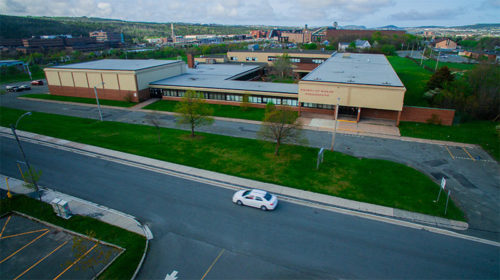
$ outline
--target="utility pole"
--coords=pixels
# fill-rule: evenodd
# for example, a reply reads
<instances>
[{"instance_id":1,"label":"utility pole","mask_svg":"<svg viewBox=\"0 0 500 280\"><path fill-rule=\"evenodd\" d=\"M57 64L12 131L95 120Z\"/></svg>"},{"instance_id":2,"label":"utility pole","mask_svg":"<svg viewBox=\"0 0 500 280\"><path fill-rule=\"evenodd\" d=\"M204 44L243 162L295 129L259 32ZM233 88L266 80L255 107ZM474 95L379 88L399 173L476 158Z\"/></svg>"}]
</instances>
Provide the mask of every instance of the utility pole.
<instances>
[{"instance_id":1,"label":"utility pole","mask_svg":"<svg viewBox=\"0 0 500 280\"><path fill-rule=\"evenodd\" d=\"M334 151L334 144L336 135L338 120L338 114L339 108L340 98L341 97L337 98L337 103L335 111L335 120L334 131L332 135L331 150L332 151Z\"/></svg>"},{"instance_id":2,"label":"utility pole","mask_svg":"<svg viewBox=\"0 0 500 280\"><path fill-rule=\"evenodd\" d=\"M37 192L40 202L41 200L41 195L39 191L39 187L38 186L31 167L26 156L22 147L20 141L16 132L17 126L19 122L24 116L28 116L32 114L31 112L26 112L18 118L15 125L11 123L11 129L14 135L25 162L33 184L35 187L35 191Z\"/></svg>"},{"instance_id":3,"label":"utility pole","mask_svg":"<svg viewBox=\"0 0 500 280\"><path fill-rule=\"evenodd\" d=\"M424 46L424 50L423 50L421 59L420 66L422 66L424 56L426 48L426 46Z\"/></svg>"},{"instance_id":4,"label":"utility pole","mask_svg":"<svg viewBox=\"0 0 500 280\"><path fill-rule=\"evenodd\" d=\"M97 90L96 86L94 86L94 90L96 98L96 100L98 108L100 119L100 121L104 121L103 120L102 114L99 101L98 97ZM102 82L103 88L104 90L104 82Z\"/></svg>"},{"instance_id":5,"label":"utility pole","mask_svg":"<svg viewBox=\"0 0 500 280\"><path fill-rule=\"evenodd\" d=\"M437 60L435 68L435 73L437 71L438 67L439 59L440 55L440 51L439 50Z\"/></svg>"}]
</instances>

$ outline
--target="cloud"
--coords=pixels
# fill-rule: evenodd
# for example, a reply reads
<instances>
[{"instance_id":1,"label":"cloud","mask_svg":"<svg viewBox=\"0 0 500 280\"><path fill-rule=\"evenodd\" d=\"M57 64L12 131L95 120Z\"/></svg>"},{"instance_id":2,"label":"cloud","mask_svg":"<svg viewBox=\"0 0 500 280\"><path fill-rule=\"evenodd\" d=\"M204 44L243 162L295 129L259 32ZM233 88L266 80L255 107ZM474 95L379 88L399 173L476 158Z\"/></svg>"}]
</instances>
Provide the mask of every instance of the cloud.
<instances>
[{"instance_id":1,"label":"cloud","mask_svg":"<svg viewBox=\"0 0 500 280\"><path fill-rule=\"evenodd\" d=\"M393 20L410 21L416 21L429 20L438 21L456 18L458 16L465 12L465 8L456 8L454 9L450 9L432 10L423 12L419 11L413 9L405 12L396 13L389 16L389 19Z\"/></svg>"},{"instance_id":2,"label":"cloud","mask_svg":"<svg viewBox=\"0 0 500 280\"><path fill-rule=\"evenodd\" d=\"M486 0L485 1L484 0L480 6L480 9L500 9L500 0Z\"/></svg>"}]
</instances>

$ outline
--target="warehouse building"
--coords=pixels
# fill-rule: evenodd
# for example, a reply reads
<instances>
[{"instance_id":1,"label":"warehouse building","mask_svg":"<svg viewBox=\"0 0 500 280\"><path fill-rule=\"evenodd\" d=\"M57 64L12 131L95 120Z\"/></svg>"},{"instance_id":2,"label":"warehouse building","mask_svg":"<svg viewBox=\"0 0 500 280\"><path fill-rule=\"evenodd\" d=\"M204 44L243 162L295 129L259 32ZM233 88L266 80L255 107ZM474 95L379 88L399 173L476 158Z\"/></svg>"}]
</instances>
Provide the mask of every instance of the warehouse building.
<instances>
[{"instance_id":1,"label":"warehouse building","mask_svg":"<svg viewBox=\"0 0 500 280\"><path fill-rule=\"evenodd\" d=\"M94 86L98 91L99 97L103 99L116 100L129 100L137 102L150 98L149 83L169 77L180 75L186 71L186 66L182 61L158 60L133 60L105 59L102 60L50 67L44 69L50 93L54 95L60 95L92 98L95 97L94 90Z\"/></svg>"}]
</instances>

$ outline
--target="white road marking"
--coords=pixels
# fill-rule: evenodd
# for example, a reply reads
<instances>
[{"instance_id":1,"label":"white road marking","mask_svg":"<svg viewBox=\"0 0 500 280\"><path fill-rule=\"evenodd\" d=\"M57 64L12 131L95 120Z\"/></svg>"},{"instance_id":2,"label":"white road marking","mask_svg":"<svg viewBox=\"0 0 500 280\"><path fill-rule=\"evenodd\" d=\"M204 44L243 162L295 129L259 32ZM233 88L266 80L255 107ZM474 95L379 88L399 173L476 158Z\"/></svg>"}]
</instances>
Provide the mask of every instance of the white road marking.
<instances>
[{"instance_id":1,"label":"white road marking","mask_svg":"<svg viewBox=\"0 0 500 280\"><path fill-rule=\"evenodd\" d=\"M167 274L165 278L165 280L175 280L179 277L176 276L178 272L179 271L173 270L171 274Z\"/></svg>"}]
</instances>

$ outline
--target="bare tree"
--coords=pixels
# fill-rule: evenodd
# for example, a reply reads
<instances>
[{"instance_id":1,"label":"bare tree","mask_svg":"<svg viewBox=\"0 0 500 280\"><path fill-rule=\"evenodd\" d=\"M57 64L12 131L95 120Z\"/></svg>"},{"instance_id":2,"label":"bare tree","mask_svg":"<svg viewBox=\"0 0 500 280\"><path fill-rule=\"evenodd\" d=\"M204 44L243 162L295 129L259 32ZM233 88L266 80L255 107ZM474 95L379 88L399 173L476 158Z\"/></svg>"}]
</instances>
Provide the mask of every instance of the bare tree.
<instances>
[{"instance_id":1,"label":"bare tree","mask_svg":"<svg viewBox=\"0 0 500 280\"><path fill-rule=\"evenodd\" d=\"M89 248L88 239L77 236L73 236L73 241L72 250L74 259L79 259L80 261L76 263L75 269L78 270L80 269L83 270L90 268L94 275L94 279L97 275L95 268L95 266L108 263L109 259L111 258L112 250L108 250L104 249L102 244L99 240L95 239L96 234L92 231L89 231L85 234L89 237L97 241ZM92 254L89 254L91 248L94 248ZM67 261L66 265L71 264L71 261Z\"/></svg>"},{"instance_id":2,"label":"bare tree","mask_svg":"<svg viewBox=\"0 0 500 280\"><path fill-rule=\"evenodd\" d=\"M285 53L281 56L278 56L276 60L273 62L273 66L274 70L278 75L281 79L292 75L292 72L291 61L287 53Z\"/></svg>"},{"instance_id":3,"label":"bare tree","mask_svg":"<svg viewBox=\"0 0 500 280\"><path fill-rule=\"evenodd\" d=\"M161 142L160 118L159 117L156 113L151 113L146 116L146 118L147 122L154 126L156 128L158 136L158 144L162 143Z\"/></svg>"},{"instance_id":4,"label":"bare tree","mask_svg":"<svg viewBox=\"0 0 500 280\"><path fill-rule=\"evenodd\" d=\"M275 155L278 156L279 154L280 145L285 142L301 142L306 141L301 136L301 125L299 121L297 112L293 111L288 107L284 106L277 108L273 105L266 105L266 112L264 121L258 133L259 137L265 140L269 140L275 142Z\"/></svg>"},{"instance_id":5,"label":"bare tree","mask_svg":"<svg viewBox=\"0 0 500 280\"><path fill-rule=\"evenodd\" d=\"M200 126L207 125L211 125L214 121L212 117L213 111L202 98L201 94L197 92L193 91L186 91L185 95L180 102L176 106L175 110L178 114L177 119L179 124L186 124L190 125L191 129L191 137L195 137L195 128Z\"/></svg>"}]
</instances>

